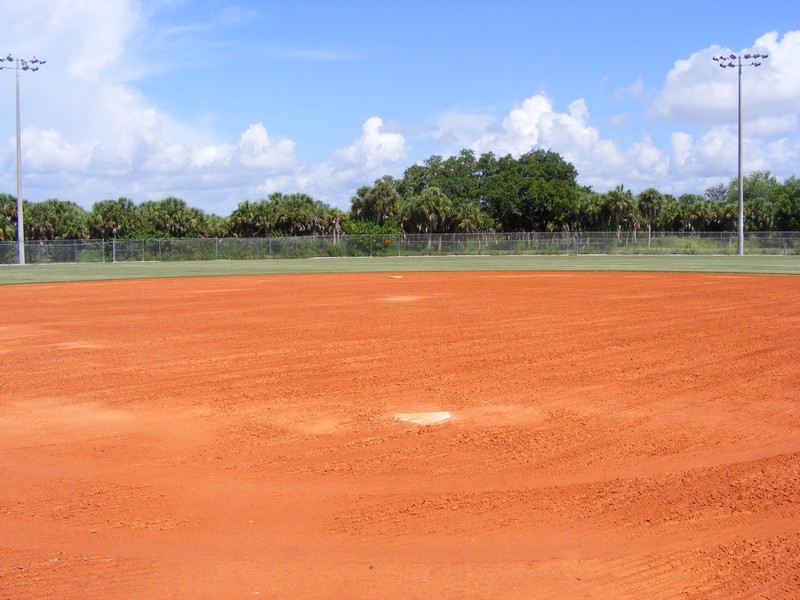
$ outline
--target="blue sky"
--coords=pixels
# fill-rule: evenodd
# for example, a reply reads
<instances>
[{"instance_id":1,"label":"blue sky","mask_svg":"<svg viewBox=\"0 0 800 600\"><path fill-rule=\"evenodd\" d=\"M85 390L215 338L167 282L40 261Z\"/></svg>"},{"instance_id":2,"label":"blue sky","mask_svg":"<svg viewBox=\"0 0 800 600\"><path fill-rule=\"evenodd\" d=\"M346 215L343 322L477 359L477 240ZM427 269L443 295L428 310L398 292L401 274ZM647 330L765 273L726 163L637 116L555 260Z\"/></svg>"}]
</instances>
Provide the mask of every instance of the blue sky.
<instances>
[{"instance_id":1,"label":"blue sky","mask_svg":"<svg viewBox=\"0 0 800 600\"><path fill-rule=\"evenodd\" d=\"M736 176L736 70L720 69L710 57L750 49L771 54L761 67L743 70L745 172L768 169L781 180L800 172L800 8L794 1L730 2L533 2L493 0L375 2L365 1L223 2L212 0L30 0L25 3L0 0L7 52L25 59L35 55L48 61L38 73L22 73L23 195L32 202L54 197L89 207L98 200L126 196L138 202L174 195L209 212L227 216L244 200L258 200L273 192L302 192L346 210L356 189L386 174L401 176L405 168L434 154L451 155L462 149L517 155L535 148L554 149L576 166L581 183L601 192L622 184L636 192L651 186L670 193L698 192ZM0 191L16 194L15 159L14 72L2 70L0 82Z\"/></svg>"}]
</instances>

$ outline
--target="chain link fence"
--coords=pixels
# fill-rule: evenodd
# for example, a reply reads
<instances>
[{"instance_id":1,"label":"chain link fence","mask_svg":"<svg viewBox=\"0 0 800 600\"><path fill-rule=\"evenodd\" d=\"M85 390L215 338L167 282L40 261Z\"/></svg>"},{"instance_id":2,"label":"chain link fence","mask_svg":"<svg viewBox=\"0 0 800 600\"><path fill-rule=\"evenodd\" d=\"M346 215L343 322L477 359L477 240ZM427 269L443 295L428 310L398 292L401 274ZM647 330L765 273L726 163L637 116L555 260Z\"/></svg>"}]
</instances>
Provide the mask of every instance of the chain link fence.
<instances>
[{"instance_id":1,"label":"chain link fence","mask_svg":"<svg viewBox=\"0 0 800 600\"><path fill-rule=\"evenodd\" d=\"M32 264L48 263L231 260L331 257L524 254L539 255L634 255L638 254L673 255L735 255L738 251L738 236L734 232L712 233L636 232L532 232L528 233L490 233L358 235L252 238L200 238L32 241L25 243L25 262ZM754 232L745 234L745 255L800 255L800 231L789 232ZM19 263L17 242L0 242L0 264L14 264Z\"/></svg>"}]
</instances>

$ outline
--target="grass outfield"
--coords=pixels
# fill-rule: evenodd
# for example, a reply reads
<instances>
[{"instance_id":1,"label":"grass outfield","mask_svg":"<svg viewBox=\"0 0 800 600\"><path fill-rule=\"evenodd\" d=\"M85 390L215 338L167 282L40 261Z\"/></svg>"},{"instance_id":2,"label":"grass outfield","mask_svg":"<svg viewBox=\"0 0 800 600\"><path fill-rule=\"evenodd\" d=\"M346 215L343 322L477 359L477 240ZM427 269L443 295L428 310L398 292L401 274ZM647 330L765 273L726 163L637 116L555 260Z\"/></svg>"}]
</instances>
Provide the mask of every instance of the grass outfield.
<instances>
[{"instance_id":1,"label":"grass outfield","mask_svg":"<svg viewBox=\"0 0 800 600\"><path fill-rule=\"evenodd\" d=\"M110 263L91 263L0 266L0 284L13 284L148 278L275 274L370 272L518 271L607 271L747 273L793 275L800 274L800 256L541 256L510 256L391 257L351 258L280 259L239 261L205 261Z\"/></svg>"}]
</instances>

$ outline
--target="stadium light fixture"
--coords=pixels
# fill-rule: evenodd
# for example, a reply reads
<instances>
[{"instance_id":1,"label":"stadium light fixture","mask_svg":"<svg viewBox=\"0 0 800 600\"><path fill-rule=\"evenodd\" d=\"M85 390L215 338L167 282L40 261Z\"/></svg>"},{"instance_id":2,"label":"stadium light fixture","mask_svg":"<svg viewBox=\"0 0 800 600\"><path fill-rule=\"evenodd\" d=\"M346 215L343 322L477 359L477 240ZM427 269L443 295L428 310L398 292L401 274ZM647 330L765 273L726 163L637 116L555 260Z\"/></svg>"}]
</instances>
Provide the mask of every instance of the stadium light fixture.
<instances>
[{"instance_id":1,"label":"stadium light fixture","mask_svg":"<svg viewBox=\"0 0 800 600\"><path fill-rule=\"evenodd\" d=\"M762 65L762 61L770 55L756 53L732 54L728 56L711 57L722 68L738 68L738 252L739 256L744 256L744 197L742 163L742 89L741 78L743 65L757 67ZM743 58L748 62L742 63Z\"/></svg>"},{"instance_id":2,"label":"stadium light fixture","mask_svg":"<svg viewBox=\"0 0 800 600\"><path fill-rule=\"evenodd\" d=\"M18 250L18 264L25 265L22 189L21 164L21 144L19 75L20 71L27 71L34 72L39 70L40 66L47 62L34 57L28 60L15 58L10 54L4 58L0 58L0 70L9 69L14 69L16 73L16 150L17 204L17 228ZM3 64L6 62L13 63L13 65Z\"/></svg>"}]
</instances>

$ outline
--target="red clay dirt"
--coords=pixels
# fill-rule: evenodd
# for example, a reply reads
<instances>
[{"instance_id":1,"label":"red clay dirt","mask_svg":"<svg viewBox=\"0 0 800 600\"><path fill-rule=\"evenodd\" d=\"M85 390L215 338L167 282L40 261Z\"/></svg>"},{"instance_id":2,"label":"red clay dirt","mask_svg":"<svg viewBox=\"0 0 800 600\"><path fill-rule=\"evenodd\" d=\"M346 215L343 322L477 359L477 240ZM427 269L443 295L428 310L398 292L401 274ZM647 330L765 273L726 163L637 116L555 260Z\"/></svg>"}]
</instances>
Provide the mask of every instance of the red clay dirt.
<instances>
[{"instance_id":1,"label":"red clay dirt","mask_svg":"<svg viewBox=\"0 0 800 600\"><path fill-rule=\"evenodd\" d=\"M483 272L273 276L147 280L0 287L0 478L0 598L272 598L276 599L491 598L799 598L800 579L800 277L697 274ZM430 427L399 422L396 413L448 410L453 419Z\"/></svg>"}]
</instances>

